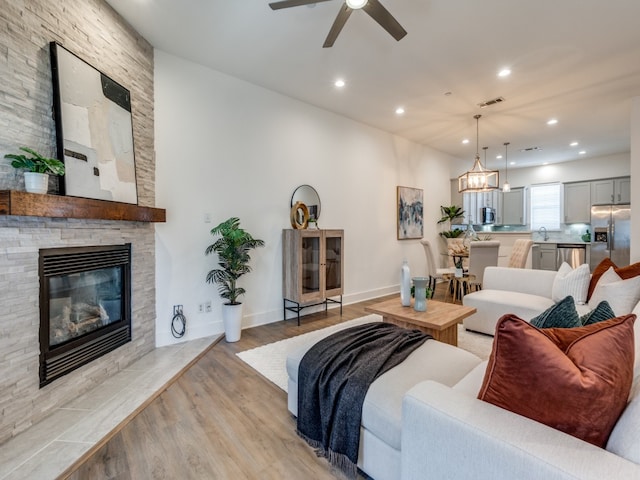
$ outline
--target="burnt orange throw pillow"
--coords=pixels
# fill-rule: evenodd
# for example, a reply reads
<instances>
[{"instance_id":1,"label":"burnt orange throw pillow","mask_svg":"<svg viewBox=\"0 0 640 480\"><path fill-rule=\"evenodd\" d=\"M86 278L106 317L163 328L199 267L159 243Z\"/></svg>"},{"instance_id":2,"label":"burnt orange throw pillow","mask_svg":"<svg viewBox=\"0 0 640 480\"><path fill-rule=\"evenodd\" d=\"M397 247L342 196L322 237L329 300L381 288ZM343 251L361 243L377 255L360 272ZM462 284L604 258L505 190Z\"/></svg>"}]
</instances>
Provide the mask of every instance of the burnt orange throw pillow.
<instances>
[{"instance_id":1,"label":"burnt orange throw pillow","mask_svg":"<svg viewBox=\"0 0 640 480\"><path fill-rule=\"evenodd\" d=\"M633 324L636 316L632 314L607 320L583 327L538 329L513 314L507 314L498 321L492 351L478 398L539 422L603 448L627 402L633 378L634 350Z\"/></svg>"},{"instance_id":2,"label":"burnt orange throw pillow","mask_svg":"<svg viewBox=\"0 0 640 480\"><path fill-rule=\"evenodd\" d=\"M623 267L617 267L614 262L608 258L604 258L593 270L588 289L587 300L590 299L601 276L611 267L613 267L615 272L624 280L640 275L640 262Z\"/></svg>"}]
</instances>

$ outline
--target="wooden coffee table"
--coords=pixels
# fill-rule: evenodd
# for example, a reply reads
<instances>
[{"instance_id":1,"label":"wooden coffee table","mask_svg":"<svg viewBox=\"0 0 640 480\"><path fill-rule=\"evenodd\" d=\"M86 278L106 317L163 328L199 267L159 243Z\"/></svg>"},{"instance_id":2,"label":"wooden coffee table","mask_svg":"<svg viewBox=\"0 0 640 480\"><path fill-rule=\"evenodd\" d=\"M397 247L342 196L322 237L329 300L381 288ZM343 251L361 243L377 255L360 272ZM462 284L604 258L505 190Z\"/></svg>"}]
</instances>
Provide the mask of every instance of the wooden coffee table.
<instances>
[{"instance_id":1,"label":"wooden coffee table","mask_svg":"<svg viewBox=\"0 0 640 480\"><path fill-rule=\"evenodd\" d=\"M415 311L413 306L407 307L402 306L399 297L366 307L365 312L380 314L385 322L392 323L404 328L420 330L431 335L434 339L457 346L457 324L467 317L476 312L475 308L428 299L426 312Z\"/></svg>"}]
</instances>

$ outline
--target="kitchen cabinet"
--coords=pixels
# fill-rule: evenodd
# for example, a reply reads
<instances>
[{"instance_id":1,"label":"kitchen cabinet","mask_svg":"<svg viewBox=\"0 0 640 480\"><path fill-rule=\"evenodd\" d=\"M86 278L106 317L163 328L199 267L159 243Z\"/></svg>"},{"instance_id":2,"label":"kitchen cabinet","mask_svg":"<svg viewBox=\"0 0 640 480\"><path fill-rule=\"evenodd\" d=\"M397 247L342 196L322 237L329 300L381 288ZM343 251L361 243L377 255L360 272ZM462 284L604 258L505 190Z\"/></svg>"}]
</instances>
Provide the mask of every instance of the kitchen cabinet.
<instances>
[{"instance_id":1,"label":"kitchen cabinet","mask_svg":"<svg viewBox=\"0 0 640 480\"><path fill-rule=\"evenodd\" d=\"M467 192L463 194L463 208L465 212L465 223L471 219L472 224L478 224L482 223L482 207L488 207L498 209L500 194L499 190L493 190L489 192Z\"/></svg>"},{"instance_id":2,"label":"kitchen cabinet","mask_svg":"<svg viewBox=\"0 0 640 480\"><path fill-rule=\"evenodd\" d=\"M581 223L590 223L591 206L592 204L591 198L592 186L593 182L578 182L574 183L564 183L564 224Z\"/></svg>"},{"instance_id":3,"label":"kitchen cabinet","mask_svg":"<svg viewBox=\"0 0 640 480\"><path fill-rule=\"evenodd\" d=\"M503 192L499 191L497 194L495 206L494 205L495 211L495 224L498 225L503 225L503 217L502 213L503 209Z\"/></svg>"},{"instance_id":4,"label":"kitchen cabinet","mask_svg":"<svg viewBox=\"0 0 640 480\"><path fill-rule=\"evenodd\" d=\"M630 177L621 177L617 178L595 180L591 182L591 205L604 204L619 204L630 203Z\"/></svg>"},{"instance_id":5,"label":"kitchen cabinet","mask_svg":"<svg viewBox=\"0 0 640 480\"><path fill-rule=\"evenodd\" d=\"M623 178L614 179L614 204L623 204L631 202L631 181L630 177L621 177Z\"/></svg>"},{"instance_id":6,"label":"kitchen cabinet","mask_svg":"<svg viewBox=\"0 0 640 480\"><path fill-rule=\"evenodd\" d=\"M476 193L471 193L467 192L463 194L463 209L465 213L465 217L464 219L465 223L480 223L481 219L478 215L479 211L478 204L478 198Z\"/></svg>"},{"instance_id":7,"label":"kitchen cabinet","mask_svg":"<svg viewBox=\"0 0 640 480\"><path fill-rule=\"evenodd\" d=\"M534 243L532 250L532 268L534 269L549 270L556 271L557 257L557 245L554 243Z\"/></svg>"},{"instance_id":8,"label":"kitchen cabinet","mask_svg":"<svg viewBox=\"0 0 640 480\"><path fill-rule=\"evenodd\" d=\"M343 295L344 260L343 255L343 230L283 229L283 295L285 302L285 308L298 313L298 322L300 308L330 301L341 304L342 297L339 302L327 299L330 297ZM297 305L293 307L287 307L287 301Z\"/></svg>"},{"instance_id":9,"label":"kitchen cabinet","mask_svg":"<svg viewBox=\"0 0 640 480\"><path fill-rule=\"evenodd\" d=\"M501 200L499 203L499 209L497 213L498 223L504 225L522 225L526 224L525 205L525 188L514 188L509 192L501 192Z\"/></svg>"}]
</instances>

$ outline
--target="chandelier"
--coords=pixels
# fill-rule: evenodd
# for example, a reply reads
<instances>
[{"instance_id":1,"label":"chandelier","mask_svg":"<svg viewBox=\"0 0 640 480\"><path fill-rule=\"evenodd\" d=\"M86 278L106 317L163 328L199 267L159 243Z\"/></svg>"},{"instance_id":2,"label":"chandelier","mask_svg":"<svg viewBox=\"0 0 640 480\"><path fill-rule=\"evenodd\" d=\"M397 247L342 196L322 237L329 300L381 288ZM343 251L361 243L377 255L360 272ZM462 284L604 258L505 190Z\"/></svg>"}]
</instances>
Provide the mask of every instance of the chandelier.
<instances>
[{"instance_id":1,"label":"chandelier","mask_svg":"<svg viewBox=\"0 0 640 480\"><path fill-rule=\"evenodd\" d=\"M484 192L497 189L499 184L499 172L496 170L488 170L481 164L479 153L479 119L482 115L475 115L477 131L476 153L474 163L472 169L466 172L458 177L458 190L460 193L469 192Z\"/></svg>"}]
</instances>

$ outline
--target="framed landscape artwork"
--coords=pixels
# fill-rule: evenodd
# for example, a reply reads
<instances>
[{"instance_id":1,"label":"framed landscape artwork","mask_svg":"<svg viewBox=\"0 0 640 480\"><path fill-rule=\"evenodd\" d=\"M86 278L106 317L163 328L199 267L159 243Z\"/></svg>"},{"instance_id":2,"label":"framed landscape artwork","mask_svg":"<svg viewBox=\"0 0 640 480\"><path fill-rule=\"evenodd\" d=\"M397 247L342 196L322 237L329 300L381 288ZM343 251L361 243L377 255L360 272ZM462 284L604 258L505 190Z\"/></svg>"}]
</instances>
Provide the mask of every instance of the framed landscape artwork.
<instances>
[{"instance_id":1,"label":"framed landscape artwork","mask_svg":"<svg viewBox=\"0 0 640 480\"><path fill-rule=\"evenodd\" d=\"M64 181L61 190L65 195L137 204L137 192L133 136L130 92L107 76L55 42L51 42L50 46L58 158L64 161L65 169Z\"/></svg>"},{"instance_id":2,"label":"framed landscape artwork","mask_svg":"<svg viewBox=\"0 0 640 480\"><path fill-rule=\"evenodd\" d=\"M397 186L397 237L399 240L423 238L423 190L409 187Z\"/></svg>"}]
</instances>

